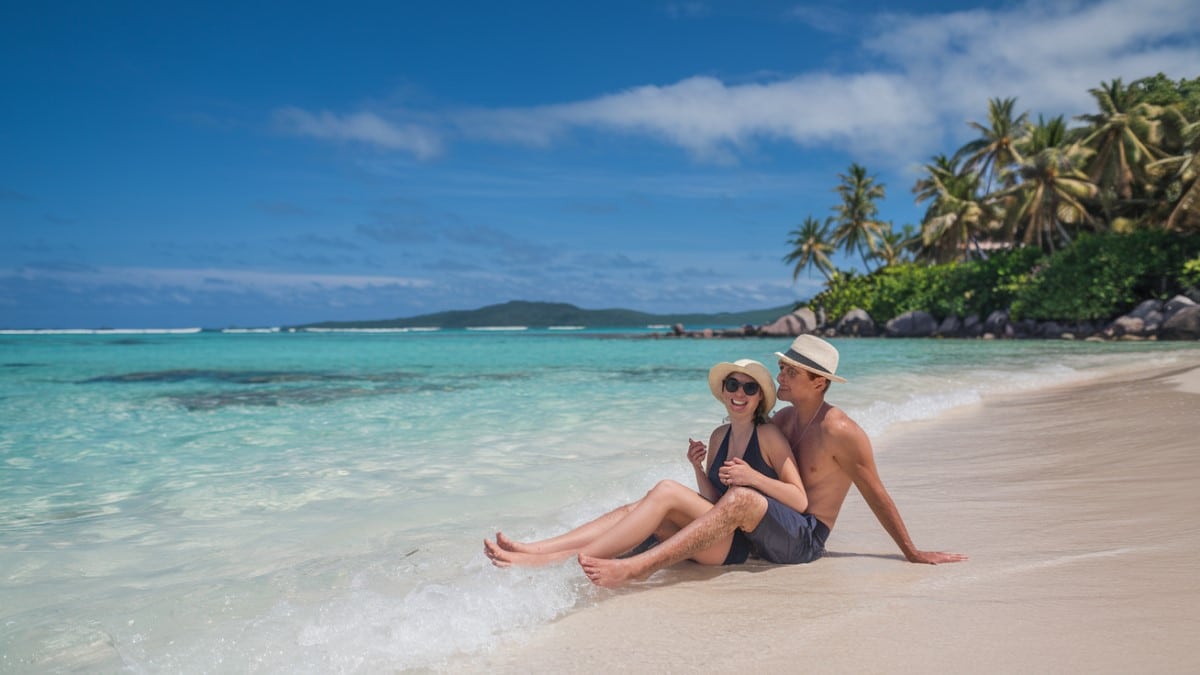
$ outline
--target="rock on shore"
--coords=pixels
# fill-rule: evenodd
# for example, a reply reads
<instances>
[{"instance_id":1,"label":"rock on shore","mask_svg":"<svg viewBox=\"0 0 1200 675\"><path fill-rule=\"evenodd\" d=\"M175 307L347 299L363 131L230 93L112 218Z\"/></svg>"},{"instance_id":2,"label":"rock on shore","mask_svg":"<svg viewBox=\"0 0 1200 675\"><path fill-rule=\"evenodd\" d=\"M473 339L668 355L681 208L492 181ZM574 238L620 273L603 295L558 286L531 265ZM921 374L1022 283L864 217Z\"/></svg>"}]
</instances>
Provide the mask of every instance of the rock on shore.
<instances>
[{"instance_id":1,"label":"rock on shore","mask_svg":"<svg viewBox=\"0 0 1200 675\"><path fill-rule=\"evenodd\" d=\"M1004 339L1169 340L1200 340L1200 290L1194 289L1187 295L1177 295L1169 300L1147 299L1127 313L1105 322L1079 321L1074 322L1021 320L1014 321L1009 310L995 310L985 318L975 315L960 318L952 315L939 318L926 311L914 310L889 319L881 325L862 309L853 309L835 321L828 321L823 310L801 307L763 326L748 325L737 329L690 331L678 323L668 336L681 337L792 337L804 334L814 334L826 337L873 337L879 335L898 338L926 337Z\"/></svg>"}]
</instances>

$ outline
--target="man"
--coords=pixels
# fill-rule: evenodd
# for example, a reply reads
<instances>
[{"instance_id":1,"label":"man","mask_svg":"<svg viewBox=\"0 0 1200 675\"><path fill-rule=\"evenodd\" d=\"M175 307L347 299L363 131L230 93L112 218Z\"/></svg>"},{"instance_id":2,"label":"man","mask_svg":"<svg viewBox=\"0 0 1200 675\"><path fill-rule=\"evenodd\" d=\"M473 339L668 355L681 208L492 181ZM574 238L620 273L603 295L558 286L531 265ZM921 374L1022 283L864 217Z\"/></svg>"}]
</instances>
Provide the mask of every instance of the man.
<instances>
[{"instance_id":1,"label":"man","mask_svg":"<svg viewBox=\"0 0 1200 675\"><path fill-rule=\"evenodd\" d=\"M966 560L962 554L917 550L878 473L870 442L864 431L844 412L824 401L831 382L847 381L835 374L840 356L833 345L815 336L803 335L795 339L786 353L779 353L778 398L792 404L775 415L773 421L785 434L795 455L808 496L808 530L802 526L791 535L820 546L809 560L819 557L829 531L833 528L851 484L856 486L880 522L910 562L932 564ZM751 488L733 487L708 511L656 547L624 559L602 559L579 554L578 561L592 583L612 588L648 576L657 570L679 562L735 530L754 531L768 514L768 500Z\"/></svg>"}]
</instances>

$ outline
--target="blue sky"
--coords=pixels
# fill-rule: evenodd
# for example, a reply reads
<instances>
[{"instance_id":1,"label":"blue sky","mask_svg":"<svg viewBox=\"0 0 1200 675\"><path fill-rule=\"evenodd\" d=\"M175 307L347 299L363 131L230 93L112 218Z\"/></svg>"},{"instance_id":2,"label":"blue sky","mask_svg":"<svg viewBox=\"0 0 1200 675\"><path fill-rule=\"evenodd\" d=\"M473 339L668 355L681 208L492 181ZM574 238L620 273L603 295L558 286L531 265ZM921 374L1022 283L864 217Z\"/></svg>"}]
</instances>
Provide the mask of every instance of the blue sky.
<instances>
[{"instance_id":1,"label":"blue sky","mask_svg":"<svg viewBox=\"0 0 1200 675\"><path fill-rule=\"evenodd\" d=\"M0 327L225 327L400 317L522 299L668 313L736 311L784 305L818 291L820 278L799 277L782 260L790 231L808 216L829 216L838 174L859 161L887 187L880 214L898 227L920 219L910 191L920 165L936 153L950 153L972 137L967 121L985 121L988 98L1016 96L1019 110L1050 115L1094 112L1088 89L1116 77L1130 80L1162 72L1175 79L1200 76L1200 3L1184 0L1004 3L597 2L47 2L4 2L0 14Z\"/></svg>"}]
</instances>

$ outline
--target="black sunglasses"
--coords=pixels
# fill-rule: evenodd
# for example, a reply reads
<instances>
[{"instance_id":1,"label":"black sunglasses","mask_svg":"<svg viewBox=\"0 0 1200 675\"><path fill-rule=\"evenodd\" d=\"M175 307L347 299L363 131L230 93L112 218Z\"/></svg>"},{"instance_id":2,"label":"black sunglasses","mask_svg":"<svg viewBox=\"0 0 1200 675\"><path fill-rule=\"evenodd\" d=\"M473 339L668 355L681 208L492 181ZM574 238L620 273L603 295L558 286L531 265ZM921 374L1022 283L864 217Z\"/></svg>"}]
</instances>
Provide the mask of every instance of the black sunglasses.
<instances>
[{"instance_id":1,"label":"black sunglasses","mask_svg":"<svg viewBox=\"0 0 1200 675\"><path fill-rule=\"evenodd\" d=\"M756 381L741 382L733 377L727 377L724 381L724 388L726 392L734 393L738 391L739 387L749 396L753 396L759 393L761 389L760 385Z\"/></svg>"}]
</instances>

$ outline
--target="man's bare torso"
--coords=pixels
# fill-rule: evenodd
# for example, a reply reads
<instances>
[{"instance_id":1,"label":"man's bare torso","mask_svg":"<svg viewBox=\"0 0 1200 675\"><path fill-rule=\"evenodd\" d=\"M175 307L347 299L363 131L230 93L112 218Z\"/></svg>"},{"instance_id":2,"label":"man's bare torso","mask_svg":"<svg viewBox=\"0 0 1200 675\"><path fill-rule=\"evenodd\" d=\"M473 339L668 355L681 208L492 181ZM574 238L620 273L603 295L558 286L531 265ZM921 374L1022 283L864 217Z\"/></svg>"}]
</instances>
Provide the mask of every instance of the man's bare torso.
<instances>
[{"instance_id":1,"label":"man's bare torso","mask_svg":"<svg viewBox=\"0 0 1200 675\"><path fill-rule=\"evenodd\" d=\"M852 483L849 476L834 459L835 448L830 431L836 424L850 422L843 411L827 404L806 427L807 420L798 420L795 407L788 406L775 414L773 421L787 437L796 459L809 502L808 512L832 529Z\"/></svg>"}]
</instances>

